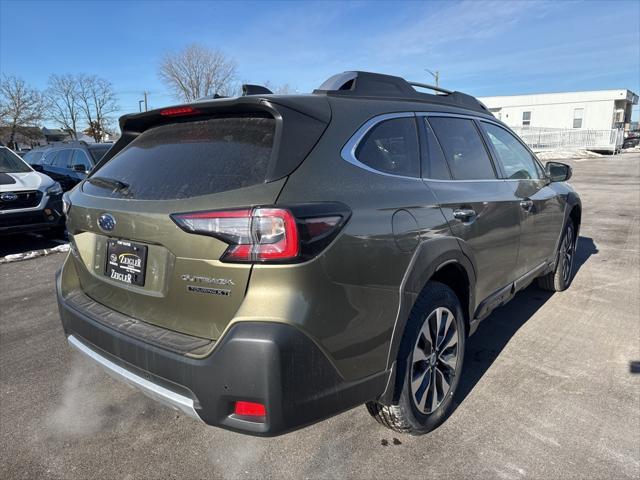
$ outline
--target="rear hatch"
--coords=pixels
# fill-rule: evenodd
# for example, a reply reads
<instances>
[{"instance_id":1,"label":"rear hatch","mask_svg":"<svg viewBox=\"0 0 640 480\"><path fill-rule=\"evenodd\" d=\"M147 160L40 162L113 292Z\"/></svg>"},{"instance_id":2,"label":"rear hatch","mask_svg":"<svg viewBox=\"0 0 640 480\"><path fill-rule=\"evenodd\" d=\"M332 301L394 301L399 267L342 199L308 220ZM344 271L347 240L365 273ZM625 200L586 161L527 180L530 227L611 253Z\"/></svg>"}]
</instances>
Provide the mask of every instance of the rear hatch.
<instances>
[{"instance_id":1,"label":"rear hatch","mask_svg":"<svg viewBox=\"0 0 640 480\"><path fill-rule=\"evenodd\" d=\"M286 98L277 101L243 97L167 109L121 118L122 137L98 165L88 179L70 193L69 230L73 238L72 255L84 293L103 305L131 317L175 331L214 340L218 338L241 304L250 278L252 263L227 263L220 260L230 245L222 239L190 233L177 225L170 215L274 205L286 180L286 176L301 163L323 132L330 118L330 111L319 103L323 98L309 98L309 114L299 111L305 100L293 98L293 108L284 105Z\"/></svg>"}]
</instances>

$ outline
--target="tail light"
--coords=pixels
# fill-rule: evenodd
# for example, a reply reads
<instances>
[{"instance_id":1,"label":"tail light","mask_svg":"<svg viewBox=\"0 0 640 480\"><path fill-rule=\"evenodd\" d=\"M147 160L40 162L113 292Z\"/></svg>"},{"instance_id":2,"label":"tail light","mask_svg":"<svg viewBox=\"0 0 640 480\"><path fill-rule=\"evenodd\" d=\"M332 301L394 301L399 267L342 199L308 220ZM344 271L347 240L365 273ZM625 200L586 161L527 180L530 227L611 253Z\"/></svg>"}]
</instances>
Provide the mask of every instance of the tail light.
<instances>
[{"instance_id":1,"label":"tail light","mask_svg":"<svg viewBox=\"0 0 640 480\"><path fill-rule=\"evenodd\" d=\"M338 212L334 209L318 208L318 205L336 206L331 204L300 205L289 208L267 208L263 207L231 210L196 212L170 215L174 222L186 232L215 237L230 245L221 258L222 261L247 263L260 262L291 262L302 261L315 255L334 238L348 217L349 210L344 206Z\"/></svg>"}]
</instances>

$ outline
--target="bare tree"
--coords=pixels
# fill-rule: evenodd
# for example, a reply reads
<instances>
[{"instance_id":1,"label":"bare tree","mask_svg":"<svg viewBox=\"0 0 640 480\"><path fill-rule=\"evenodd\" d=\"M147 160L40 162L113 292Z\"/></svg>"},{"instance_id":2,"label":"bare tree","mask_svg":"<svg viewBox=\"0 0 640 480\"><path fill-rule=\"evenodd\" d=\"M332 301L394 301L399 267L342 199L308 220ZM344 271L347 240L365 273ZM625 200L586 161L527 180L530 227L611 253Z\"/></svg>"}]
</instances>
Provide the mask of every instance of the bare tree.
<instances>
[{"instance_id":1,"label":"bare tree","mask_svg":"<svg viewBox=\"0 0 640 480\"><path fill-rule=\"evenodd\" d=\"M78 78L78 104L83 115L86 120L89 127L90 134L96 142L102 141L107 127L110 121L110 115L118 110L116 96L112 84L108 81L96 76L80 75Z\"/></svg>"},{"instance_id":2,"label":"bare tree","mask_svg":"<svg viewBox=\"0 0 640 480\"><path fill-rule=\"evenodd\" d=\"M77 140L77 127L80 119L81 109L79 102L79 82L78 77L70 74L64 75L50 75L48 82L48 87L45 93L45 97L47 113L48 118L55 122L72 136L74 140Z\"/></svg>"},{"instance_id":3,"label":"bare tree","mask_svg":"<svg viewBox=\"0 0 640 480\"><path fill-rule=\"evenodd\" d=\"M297 89L293 87L287 83L280 85L276 85L269 81L264 82L264 86L275 94L291 94L296 93Z\"/></svg>"},{"instance_id":4,"label":"bare tree","mask_svg":"<svg viewBox=\"0 0 640 480\"><path fill-rule=\"evenodd\" d=\"M42 120L44 112L44 103L41 94L36 90L26 85L24 81L14 76L3 75L0 84L0 123L9 127L10 134L9 139L9 144L12 148L16 149L16 134L31 127L36 126Z\"/></svg>"},{"instance_id":5,"label":"bare tree","mask_svg":"<svg viewBox=\"0 0 640 480\"><path fill-rule=\"evenodd\" d=\"M159 76L161 80L172 91L176 97L186 102L195 100L199 98L216 94L225 95L233 94L237 90L236 81L236 74L237 66L235 61L229 58L221 51L197 44L191 44L179 52L166 54L159 67Z\"/></svg>"}]
</instances>

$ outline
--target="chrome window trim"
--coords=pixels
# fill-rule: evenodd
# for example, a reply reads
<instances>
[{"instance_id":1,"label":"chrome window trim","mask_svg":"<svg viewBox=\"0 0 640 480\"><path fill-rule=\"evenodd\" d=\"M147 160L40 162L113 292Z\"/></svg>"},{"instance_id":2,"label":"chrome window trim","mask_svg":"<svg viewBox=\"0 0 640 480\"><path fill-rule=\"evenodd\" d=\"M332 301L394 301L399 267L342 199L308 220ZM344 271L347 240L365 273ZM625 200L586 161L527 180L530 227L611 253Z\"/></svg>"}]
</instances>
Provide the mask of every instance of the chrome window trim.
<instances>
[{"instance_id":1,"label":"chrome window trim","mask_svg":"<svg viewBox=\"0 0 640 480\"><path fill-rule=\"evenodd\" d=\"M397 112L393 113L379 115L372 118L367 121L354 133L341 150L341 156L343 160L361 169L380 175L395 178L417 181L422 181L421 177L413 177L393 174L377 170L359 161L356 157L355 153L360 143L366 134L375 126L390 119L415 117L417 115L413 112Z\"/></svg>"}]
</instances>

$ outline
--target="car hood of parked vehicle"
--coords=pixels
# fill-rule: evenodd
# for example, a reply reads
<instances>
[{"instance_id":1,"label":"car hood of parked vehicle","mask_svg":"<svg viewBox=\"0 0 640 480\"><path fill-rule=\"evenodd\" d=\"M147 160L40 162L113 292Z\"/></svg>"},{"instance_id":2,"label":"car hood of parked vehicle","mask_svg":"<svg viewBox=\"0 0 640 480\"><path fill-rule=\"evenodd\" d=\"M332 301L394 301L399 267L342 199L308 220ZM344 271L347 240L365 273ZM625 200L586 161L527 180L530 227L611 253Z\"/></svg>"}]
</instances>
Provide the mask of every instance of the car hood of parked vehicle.
<instances>
[{"instance_id":1,"label":"car hood of parked vehicle","mask_svg":"<svg viewBox=\"0 0 640 480\"><path fill-rule=\"evenodd\" d=\"M38 190L52 186L54 182L51 178L44 174L34 171L29 172L11 173L0 173L0 192L13 192L29 190Z\"/></svg>"}]
</instances>

